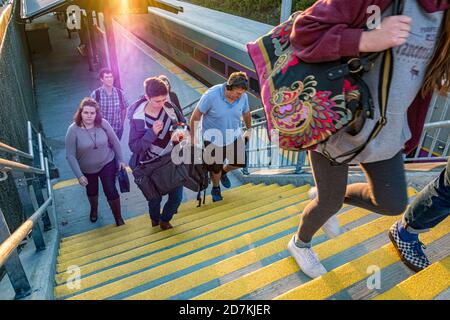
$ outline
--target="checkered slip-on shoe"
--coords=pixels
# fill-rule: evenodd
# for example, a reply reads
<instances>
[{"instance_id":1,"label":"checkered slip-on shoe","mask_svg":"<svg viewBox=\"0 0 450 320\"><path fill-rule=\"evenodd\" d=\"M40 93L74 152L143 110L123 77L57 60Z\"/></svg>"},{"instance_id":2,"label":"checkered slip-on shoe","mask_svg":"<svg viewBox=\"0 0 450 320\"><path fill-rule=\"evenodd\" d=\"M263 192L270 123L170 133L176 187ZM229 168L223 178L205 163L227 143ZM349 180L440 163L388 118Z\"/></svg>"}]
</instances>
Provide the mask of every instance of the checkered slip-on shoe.
<instances>
[{"instance_id":1,"label":"checkered slip-on shoe","mask_svg":"<svg viewBox=\"0 0 450 320\"><path fill-rule=\"evenodd\" d=\"M389 237L394 246L398 252L400 256L402 261L411 269L416 272L418 272L424 269L431 264L423 251L426 248L423 243L419 241L409 242L401 240L398 229L398 222L394 223L389 230Z\"/></svg>"}]
</instances>

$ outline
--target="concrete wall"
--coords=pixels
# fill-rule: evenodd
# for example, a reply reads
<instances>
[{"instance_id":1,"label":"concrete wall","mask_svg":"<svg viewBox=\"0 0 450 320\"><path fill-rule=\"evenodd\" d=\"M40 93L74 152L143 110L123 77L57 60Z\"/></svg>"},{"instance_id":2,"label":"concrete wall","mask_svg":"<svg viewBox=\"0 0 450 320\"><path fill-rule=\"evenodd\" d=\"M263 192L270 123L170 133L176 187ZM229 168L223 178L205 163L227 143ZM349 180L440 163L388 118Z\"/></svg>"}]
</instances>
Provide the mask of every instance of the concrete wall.
<instances>
[{"instance_id":1,"label":"concrete wall","mask_svg":"<svg viewBox=\"0 0 450 320\"><path fill-rule=\"evenodd\" d=\"M20 1L14 1L14 4L0 13L0 38L0 141L24 151L28 151L26 126L27 120L31 120L38 129L39 125L32 84L31 65L24 30L24 25L17 23L19 21ZM3 212L11 230L15 229L22 223L22 211L17 192L11 177L6 181L0 183L0 207ZM0 156L4 158L8 156L0 152Z\"/></svg>"}]
</instances>

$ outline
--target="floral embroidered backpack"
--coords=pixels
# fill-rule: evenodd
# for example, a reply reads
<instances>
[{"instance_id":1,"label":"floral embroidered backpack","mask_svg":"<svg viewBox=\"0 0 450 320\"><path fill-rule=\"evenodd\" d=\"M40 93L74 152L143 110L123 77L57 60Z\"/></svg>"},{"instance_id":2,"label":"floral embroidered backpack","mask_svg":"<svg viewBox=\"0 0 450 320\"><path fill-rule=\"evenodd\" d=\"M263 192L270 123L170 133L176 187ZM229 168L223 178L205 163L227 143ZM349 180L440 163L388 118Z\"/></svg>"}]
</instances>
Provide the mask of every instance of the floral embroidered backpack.
<instances>
[{"instance_id":1,"label":"floral embroidered backpack","mask_svg":"<svg viewBox=\"0 0 450 320\"><path fill-rule=\"evenodd\" d=\"M279 145L282 149L298 151L313 149L320 143L324 142L331 136L344 128L363 122L367 118L374 119L374 105L369 89L361 77L363 73L371 70L379 53L374 53L355 58L343 59L337 61L318 63L306 63L297 57L290 43L290 35L295 19L302 12L296 12L287 21L276 27L267 34L247 45L248 52L254 64L259 78L261 98L265 112L269 136L272 140L273 130L278 130ZM338 164L348 163L356 157L372 139L374 139L386 122L386 110L392 71L392 51L387 49L384 53L379 86L380 90L379 103L381 117L377 124L364 144L337 157L333 158L324 150L324 154L332 162ZM394 0L393 15L401 13L403 2L399 0ZM340 157L345 160L339 161Z\"/></svg>"}]
</instances>

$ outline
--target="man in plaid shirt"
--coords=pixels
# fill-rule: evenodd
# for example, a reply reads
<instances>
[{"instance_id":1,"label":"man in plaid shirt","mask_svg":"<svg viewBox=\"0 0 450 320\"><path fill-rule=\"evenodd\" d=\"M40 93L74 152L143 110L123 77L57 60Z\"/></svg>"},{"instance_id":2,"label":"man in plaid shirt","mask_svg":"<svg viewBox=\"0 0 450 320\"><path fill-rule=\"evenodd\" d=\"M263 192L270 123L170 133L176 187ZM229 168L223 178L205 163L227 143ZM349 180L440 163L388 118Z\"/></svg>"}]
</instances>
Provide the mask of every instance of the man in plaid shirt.
<instances>
[{"instance_id":1,"label":"man in plaid shirt","mask_svg":"<svg viewBox=\"0 0 450 320\"><path fill-rule=\"evenodd\" d=\"M122 137L126 111L129 105L122 90L113 86L114 82L114 77L111 70L105 68L99 71L99 78L103 85L91 93L91 98L95 99L99 104L102 115L102 117L108 121L119 139Z\"/></svg>"}]
</instances>

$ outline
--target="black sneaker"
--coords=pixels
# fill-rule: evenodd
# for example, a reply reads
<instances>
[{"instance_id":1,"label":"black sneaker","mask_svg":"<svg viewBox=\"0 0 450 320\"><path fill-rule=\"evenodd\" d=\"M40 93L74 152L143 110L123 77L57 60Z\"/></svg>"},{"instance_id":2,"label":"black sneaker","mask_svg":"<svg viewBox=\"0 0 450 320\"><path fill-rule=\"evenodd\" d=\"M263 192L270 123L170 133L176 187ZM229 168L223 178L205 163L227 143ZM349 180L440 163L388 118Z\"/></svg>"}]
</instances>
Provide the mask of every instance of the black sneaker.
<instances>
[{"instance_id":1,"label":"black sneaker","mask_svg":"<svg viewBox=\"0 0 450 320\"><path fill-rule=\"evenodd\" d=\"M399 254L401 259L405 264L407 266L414 271L418 272L424 269L430 265L430 263L427 257L423 251L426 248L424 244L418 240L409 242L401 239L399 234L398 227L399 222L394 223L389 230L389 237L394 246Z\"/></svg>"},{"instance_id":2,"label":"black sneaker","mask_svg":"<svg viewBox=\"0 0 450 320\"><path fill-rule=\"evenodd\" d=\"M221 197L221 192L220 187L213 187L211 191L212 198L213 202L215 202L223 200L222 195Z\"/></svg>"}]
</instances>

